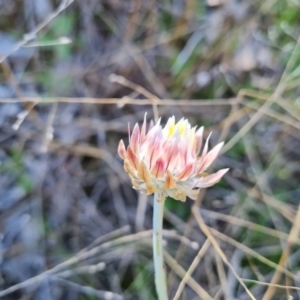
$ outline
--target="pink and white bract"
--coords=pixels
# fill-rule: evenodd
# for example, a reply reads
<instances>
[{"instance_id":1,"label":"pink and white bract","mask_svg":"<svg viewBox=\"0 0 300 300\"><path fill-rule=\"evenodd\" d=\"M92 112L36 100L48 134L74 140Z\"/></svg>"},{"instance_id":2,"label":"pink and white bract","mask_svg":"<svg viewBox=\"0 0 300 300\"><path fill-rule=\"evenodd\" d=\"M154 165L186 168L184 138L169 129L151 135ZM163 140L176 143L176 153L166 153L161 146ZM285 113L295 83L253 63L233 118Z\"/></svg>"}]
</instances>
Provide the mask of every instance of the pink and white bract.
<instances>
[{"instance_id":1,"label":"pink and white bract","mask_svg":"<svg viewBox=\"0 0 300 300\"><path fill-rule=\"evenodd\" d=\"M131 135L129 129L129 144L126 150L123 140L119 142L118 152L120 156L124 161L124 168L130 177L134 188L143 190L147 194L157 193L159 201L169 196L177 200L185 201L187 196L194 200L196 199L200 188L206 188L211 186L218 182L229 169L223 169L210 175L205 172L216 158L224 143L220 143L208 152L209 135L206 141L200 156L199 155L202 147L203 133L203 126L197 130L195 126L193 129L187 119L182 119L175 124L175 116L170 117L164 128L160 125L160 119L155 125L151 121L148 131L146 129L146 113L141 131L138 124L135 125Z\"/></svg>"}]
</instances>

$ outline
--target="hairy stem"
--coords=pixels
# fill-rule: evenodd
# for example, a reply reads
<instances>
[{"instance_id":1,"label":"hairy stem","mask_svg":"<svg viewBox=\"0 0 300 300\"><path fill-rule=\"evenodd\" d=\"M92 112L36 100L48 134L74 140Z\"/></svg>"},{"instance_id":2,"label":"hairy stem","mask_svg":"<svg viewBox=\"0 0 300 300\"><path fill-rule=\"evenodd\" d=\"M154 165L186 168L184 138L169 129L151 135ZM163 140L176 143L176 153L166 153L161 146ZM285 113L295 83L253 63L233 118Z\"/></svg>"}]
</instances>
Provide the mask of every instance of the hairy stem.
<instances>
[{"instance_id":1,"label":"hairy stem","mask_svg":"<svg viewBox=\"0 0 300 300\"><path fill-rule=\"evenodd\" d=\"M156 193L154 196L154 200L153 209L154 209L153 216L153 256L154 260L155 278L155 283L157 294L159 300L166 300L168 299L166 283L166 278L165 274L163 257L162 236L163 213L164 205L165 200L158 201Z\"/></svg>"}]
</instances>

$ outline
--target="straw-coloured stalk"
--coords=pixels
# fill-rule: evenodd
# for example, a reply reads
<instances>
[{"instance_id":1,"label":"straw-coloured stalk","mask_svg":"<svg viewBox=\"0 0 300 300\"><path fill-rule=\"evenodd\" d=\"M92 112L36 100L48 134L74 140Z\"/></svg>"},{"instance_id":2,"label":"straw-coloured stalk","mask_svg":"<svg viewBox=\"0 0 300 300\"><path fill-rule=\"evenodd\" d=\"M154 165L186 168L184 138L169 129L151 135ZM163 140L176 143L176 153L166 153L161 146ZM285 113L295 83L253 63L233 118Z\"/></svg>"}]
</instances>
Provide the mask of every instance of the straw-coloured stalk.
<instances>
[{"instance_id":1,"label":"straw-coloured stalk","mask_svg":"<svg viewBox=\"0 0 300 300\"><path fill-rule=\"evenodd\" d=\"M124 161L124 168L131 178L133 188L141 190L148 195L154 194L153 237L153 248L156 279L155 278L157 293L160 300L167 300L166 282L163 268L162 237L162 225L164 201L169 196L176 200L185 201L187 196L195 200L199 192L199 189L209 187L217 183L229 169L222 169L210 175L205 172L217 157L224 143L219 143L210 152L208 149L209 136L203 146L203 127L197 129L191 126L187 119L182 119L176 123L174 116L169 119L164 128L160 124L160 119L155 125L152 121L147 132L146 127L146 114L141 129L137 123L134 127L132 133L128 129L129 139L129 144L126 148L122 139L119 144L118 151L120 156Z\"/></svg>"}]
</instances>

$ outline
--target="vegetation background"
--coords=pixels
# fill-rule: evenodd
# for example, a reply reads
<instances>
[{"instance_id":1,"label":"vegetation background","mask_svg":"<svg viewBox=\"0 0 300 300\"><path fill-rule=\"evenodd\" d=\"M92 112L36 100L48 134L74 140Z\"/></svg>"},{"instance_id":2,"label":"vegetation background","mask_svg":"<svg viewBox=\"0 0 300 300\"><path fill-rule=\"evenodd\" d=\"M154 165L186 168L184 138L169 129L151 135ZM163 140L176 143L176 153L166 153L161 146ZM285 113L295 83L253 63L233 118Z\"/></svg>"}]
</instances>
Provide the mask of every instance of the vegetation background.
<instances>
[{"instance_id":1,"label":"vegetation background","mask_svg":"<svg viewBox=\"0 0 300 300\"><path fill-rule=\"evenodd\" d=\"M116 151L119 139L127 140L127 123L141 122L146 111L153 120L161 115L163 123L171 116L188 118L192 125L205 126L205 137L212 131L211 146L224 139L226 144L215 168L230 167L230 171L220 183L211 189L201 191L198 200L183 203L168 198L165 213L165 258L170 299L203 299L203 289L214 299L293 299L300 300L300 187L300 87L300 0L239 1L235 0L125 0L1 0L0 5L0 139L0 299L69 299L156 299L154 285L151 240L152 199L144 197L133 190Z\"/></svg>"}]
</instances>

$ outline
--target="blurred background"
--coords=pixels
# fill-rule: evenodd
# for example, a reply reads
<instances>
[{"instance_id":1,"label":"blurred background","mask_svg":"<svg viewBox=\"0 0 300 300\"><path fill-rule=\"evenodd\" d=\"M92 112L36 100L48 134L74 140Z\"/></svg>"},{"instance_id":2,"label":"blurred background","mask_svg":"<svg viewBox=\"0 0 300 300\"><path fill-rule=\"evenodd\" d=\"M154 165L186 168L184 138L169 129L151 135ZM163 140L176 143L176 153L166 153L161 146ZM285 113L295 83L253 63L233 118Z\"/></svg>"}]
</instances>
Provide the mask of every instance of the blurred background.
<instances>
[{"instance_id":1,"label":"blurred background","mask_svg":"<svg viewBox=\"0 0 300 300\"><path fill-rule=\"evenodd\" d=\"M0 7L0 295L0 299L64 299L156 299L154 281L151 241L152 199L142 196L134 190L117 154L117 145L121 138L127 143L127 125L142 122L145 111L154 120L161 116L163 124L171 115L188 118L193 126L205 126L205 137L212 131L211 146L223 140L227 143L212 170L230 167L229 171L221 182L212 188L201 191L197 202L188 199L186 203L167 199L164 219L165 259L170 299L202 300L202 288L214 299L289 299L300 300L300 190L299 186L300 172L300 44L300 1L185 0L76 0L0 0ZM211 245L199 226L200 214L221 249Z\"/></svg>"}]
</instances>

